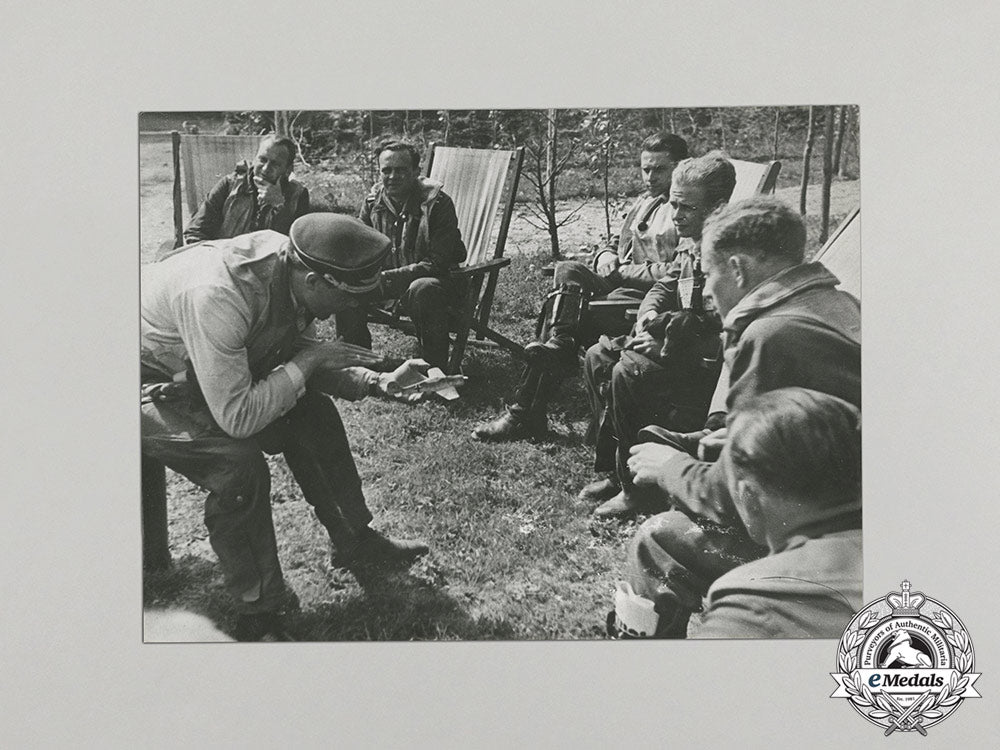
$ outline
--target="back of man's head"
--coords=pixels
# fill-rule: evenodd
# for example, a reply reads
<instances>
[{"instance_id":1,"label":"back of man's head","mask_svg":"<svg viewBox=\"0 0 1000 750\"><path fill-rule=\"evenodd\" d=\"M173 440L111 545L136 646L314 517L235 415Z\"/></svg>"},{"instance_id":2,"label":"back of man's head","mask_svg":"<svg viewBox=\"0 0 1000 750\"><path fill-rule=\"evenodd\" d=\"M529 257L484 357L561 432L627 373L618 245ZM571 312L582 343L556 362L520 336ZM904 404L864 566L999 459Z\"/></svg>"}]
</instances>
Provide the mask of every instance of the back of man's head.
<instances>
[{"instance_id":1,"label":"back of man's head","mask_svg":"<svg viewBox=\"0 0 1000 750\"><path fill-rule=\"evenodd\" d=\"M673 173L672 178L674 184L700 188L704 190L710 205L714 206L728 201L732 194L736 183L735 167L723 152L716 150L699 157L685 159L678 164Z\"/></svg>"},{"instance_id":2,"label":"back of man's head","mask_svg":"<svg viewBox=\"0 0 1000 750\"><path fill-rule=\"evenodd\" d=\"M684 139L677 135L665 131L652 134L644 140L641 146L641 152L660 153L667 153L674 162L678 162L689 157L688 145Z\"/></svg>"},{"instance_id":3,"label":"back of man's head","mask_svg":"<svg viewBox=\"0 0 1000 750\"><path fill-rule=\"evenodd\" d=\"M721 256L738 251L769 264L796 265L803 262L806 237L805 226L799 214L782 201L768 197L754 197L723 206L707 219L703 228L703 241L715 255Z\"/></svg>"},{"instance_id":4,"label":"back of man's head","mask_svg":"<svg viewBox=\"0 0 1000 750\"><path fill-rule=\"evenodd\" d=\"M730 460L738 475L751 475L767 490L782 493L804 505L820 507L858 501L861 490L861 420L858 408L834 396L808 389L789 387L759 394L743 404L729 419Z\"/></svg>"}]
</instances>

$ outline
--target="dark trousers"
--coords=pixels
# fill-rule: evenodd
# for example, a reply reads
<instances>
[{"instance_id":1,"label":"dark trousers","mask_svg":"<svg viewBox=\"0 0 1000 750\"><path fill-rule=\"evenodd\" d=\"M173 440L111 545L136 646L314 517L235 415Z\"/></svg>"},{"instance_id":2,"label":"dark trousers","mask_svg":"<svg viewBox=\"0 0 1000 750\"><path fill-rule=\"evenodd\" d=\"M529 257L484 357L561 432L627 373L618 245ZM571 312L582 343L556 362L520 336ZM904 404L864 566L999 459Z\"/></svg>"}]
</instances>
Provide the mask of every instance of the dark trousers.
<instances>
[{"instance_id":1,"label":"dark trousers","mask_svg":"<svg viewBox=\"0 0 1000 750\"><path fill-rule=\"evenodd\" d=\"M657 425L667 429L685 432L701 429L705 421L712 392L718 377L718 366L706 367L674 366L663 360L649 358L633 351L612 352L599 343L587 350L584 369L593 422L596 428L595 471L616 471L625 491L634 491L627 465L631 447L635 444L640 429L648 425Z\"/></svg>"},{"instance_id":2,"label":"dark trousers","mask_svg":"<svg viewBox=\"0 0 1000 750\"><path fill-rule=\"evenodd\" d=\"M424 277L413 280L398 301L400 311L410 317L415 327L422 357L431 365L443 369L447 367L450 321L450 306L453 300L458 299L458 285L451 280L432 277ZM338 337L347 342L370 348L372 343L371 335L367 325L367 307L359 307L336 314L336 328Z\"/></svg>"},{"instance_id":3,"label":"dark trousers","mask_svg":"<svg viewBox=\"0 0 1000 750\"><path fill-rule=\"evenodd\" d=\"M245 439L235 439L221 431L204 405L186 400L141 404L141 443L143 455L161 462L208 491L204 516L211 544L218 557L227 588L242 612L272 611L284 601L284 584L278 559L270 503L270 473L263 453L283 453L295 479L328 533L335 549L345 549L356 543L372 519L364 499L361 483L341 419L332 399L321 393L308 391L293 409L256 435Z\"/></svg>"},{"instance_id":4,"label":"dark trousers","mask_svg":"<svg viewBox=\"0 0 1000 750\"><path fill-rule=\"evenodd\" d=\"M509 408L511 413L521 418L532 416L540 419L545 417L548 403L555 394L567 373L554 370L545 372L529 366L525 368L513 402ZM577 284L591 299L602 298L640 302L643 296L642 292L626 288L616 288L606 279L594 273L588 265L577 261L560 261L555 266L553 287L557 288L565 284ZM568 333L583 345L590 345L603 333L620 333L616 331L603 330L602 323L586 312ZM538 327L540 340L544 341L552 333L551 328L543 319L551 314L543 305L542 318Z\"/></svg>"},{"instance_id":5,"label":"dark trousers","mask_svg":"<svg viewBox=\"0 0 1000 750\"><path fill-rule=\"evenodd\" d=\"M701 609L702 601L711 583L727 571L765 555L768 549L754 544L741 525L718 524L703 518L693 518L676 509L652 517L642 524L628 547L626 578L636 593L652 601L659 616L658 636L684 638L691 613Z\"/></svg>"}]
</instances>

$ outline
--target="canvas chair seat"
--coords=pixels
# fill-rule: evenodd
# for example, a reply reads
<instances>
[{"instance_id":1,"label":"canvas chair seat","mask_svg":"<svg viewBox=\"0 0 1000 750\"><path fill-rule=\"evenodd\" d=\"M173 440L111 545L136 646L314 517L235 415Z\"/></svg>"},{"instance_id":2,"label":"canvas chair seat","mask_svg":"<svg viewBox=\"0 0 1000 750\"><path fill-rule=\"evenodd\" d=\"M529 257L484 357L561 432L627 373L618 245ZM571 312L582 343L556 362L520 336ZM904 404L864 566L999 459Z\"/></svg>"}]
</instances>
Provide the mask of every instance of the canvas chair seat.
<instances>
[{"instance_id":1,"label":"canvas chair seat","mask_svg":"<svg viewBox=\"0 0 1000 750\"><path fill-rule=\"evenodd\" d=\"M186 206L188 217L193 216L198 210L206 195L221 178L232 173L239 162L244 161L253 162L261 142L265 136L247 135L209 135L180 133L174 130L171 134L173 159L173 191L174 247L183 246L184 210Z\"/></svg>"}]
</instances>

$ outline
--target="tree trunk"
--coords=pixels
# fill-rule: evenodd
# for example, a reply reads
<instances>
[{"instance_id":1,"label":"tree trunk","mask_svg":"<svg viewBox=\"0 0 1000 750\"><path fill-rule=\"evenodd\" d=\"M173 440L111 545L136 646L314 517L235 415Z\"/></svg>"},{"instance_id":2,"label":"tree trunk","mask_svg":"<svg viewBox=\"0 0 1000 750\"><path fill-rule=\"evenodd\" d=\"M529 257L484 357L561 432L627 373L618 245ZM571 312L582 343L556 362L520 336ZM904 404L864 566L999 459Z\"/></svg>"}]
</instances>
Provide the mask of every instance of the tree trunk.
<instances>
[{"instance_id":1,"label":"tree trunk","mask_svg":"<svg viewBox=\"0 0 1000 750\"><path fill-rule=\"evenodd\" d=\"M814 109L811 105L808 109L808 127L803 157L802 174L800 193L800 214L805 216L806 212L807 185L808 186L810 163L814 141Z\"/></svg>"},{"instance_id":2,"label":"tree trunk","mask_svg":"<svg viewBox=\"0 0 1000 750\"><path fill-rule=\"evenodd\" d=\"M375 135L374 124L374 110L367 111L368 117L368 122L369 142L366 151L369 169L369 178L370 184L374 184L377 178L378 167L377 162L372 152L374 148Z\"/></svg>"},{"instance_id":3,"label":"tree trunk","mask_svg":"<svg viewBox=\"0 0 1000 750\"><path fill-rule=\"evenodd\" d=\"M556 169L558 138L558 129L557 125L558 109L548 109L546 113L546 149L545 180L548 202L547 219L553 258L558 259L560 255L556 217Z\"/></svg>"},{"instance_id":4,"label":"tree trunk","mask_svg":"<svg viewBox=\"0 0 1000 750\"><path fill-rule=\"evenodd\" d=\"M274 111L275 133L280 136L287 137L289 136L289 119L287 111Z\"/></svg>"},{"instance_id":5,"label":"tree trunk","mask_svg":"<svg viewBox=\"0 0 1000 750\"><path fill-rule=\"evenodd\" d=\"M834 142L834 120L837 108L828 105L825 109L824 144L823 155L823 171L821 221L819 240L821 245L826 242L829 232L831 186L833 174L833 162L832 158Z\"/></svg>"},{"instance_id":6,"label":"tree trunk","mask_svg":"<svg viewBox=\"0 0 1000 750\"><path fill-rule=\"evenodd\" d=\"M833 171L838 174L840 170L842 152L846 122L847 105L842 105L839 109L838 127L833 155Z\"/></svg>"},{"instance_id":7,"label":"tree trunk","mask_svg":"<svg viewBox=\"0 0 1000 750\"><path fill-rule=\"evenodd\" d=\"M727 147L725 123L725 110L720 108L718 112L721 148L724 152Z\"/></svg>"},{"instance_id":8,"label":"tree trunk","mask_svg":"<svg viewBox=\"0 0 1000 750\"><path fill-rule=\"evenodd\" d=\"M670 132L675 133L677 132L677 128L675 118L675 110L670 108L669 112Z\"/></svg>"},{"instance_id":9,"label":"tree trunk","mask_svg":"<svg viewBox=\"0 0 1000 750\"><path fill-rule=\"evenodd\" d=\"M840 155L837 171L839 179L844 179L847 175L847 155L849 151L850 137L845 137L843 146L838 147L838 151L843 151ZM846 134L850 133L853 125L854 109L847 105L843 105L846 111L846 115L842 131Z\"/></svg>"},{"instance_id":10,"label":"tree trunk","mask_svg":"<svg viewBox=\"0 0 1000 750\"><path fill-rule=\"evenodd\" d=\"M444 145L448 145L449 142L449 138L451 122L450 114L449 110L442 110L442 116L444 124L444 130L443 137Z\"/></svg>"},{"instance_id":11,"label":"tree trunk","mask_svg":"<svg viewBox=\"0 0 1000 750\"><path fill-rule=\"evenodd\" d=\"M780 117L781 109L776 107L775 109L772 144L772 159L777 161L778 157L779 130L780 122Z\"/></svg>"},{"instance_id":12,"label":"tree trunk","mask_svg":"<svg viewBox=\"0 0 1000 750\"><path fill-rule=\"evenodd\" d=\"M610 209L609 180L609 175L611 159L611 146L612 142L610 134L605 141L603 152L604 161L603 166L603 188L604 210L606 225L606 233L605 235L609 243L611 236Z\"/></svg>"}]
</instances>

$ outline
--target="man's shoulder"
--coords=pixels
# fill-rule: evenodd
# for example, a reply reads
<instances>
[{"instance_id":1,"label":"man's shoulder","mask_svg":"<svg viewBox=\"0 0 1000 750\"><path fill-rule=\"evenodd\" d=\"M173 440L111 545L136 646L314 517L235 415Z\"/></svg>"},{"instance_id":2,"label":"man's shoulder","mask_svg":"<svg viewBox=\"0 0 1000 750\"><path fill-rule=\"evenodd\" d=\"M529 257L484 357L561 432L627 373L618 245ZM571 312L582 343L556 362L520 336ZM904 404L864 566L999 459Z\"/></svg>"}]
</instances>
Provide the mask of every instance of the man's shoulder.
<instances>
[{"instance_id":1,"label":"man's shoulder","mask_svg":"<svg viewBox=\"0 0 1000 750\"><path fill-rule=\"evenodd\" d=\"M826 336L835 334L855 342L860 343L860 309L853 296L830 287L820 287L806 290L771 307L762 310L748 322L741 338L749 340L779 340L812 334Z\"/></svg>"},{"instance_id":2,"label":"man's shoulder","mask_svg":"<svg viewBox=\"0 0 1000 750\"><path fill-rule=\"evenodd\" d=\"M712 593L717 596L736 591L752 591L760 593L779 594L783 593L818 594L827 589L850 591L855 583L860 584L862 556L862 533L859 528L811 539L796 547L746 563L727 572L712 585Z\"/></svg>"}]
</instances>

